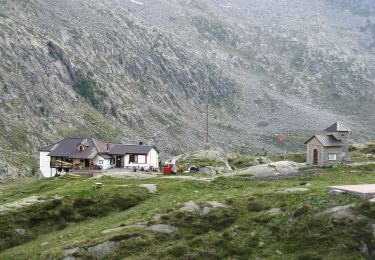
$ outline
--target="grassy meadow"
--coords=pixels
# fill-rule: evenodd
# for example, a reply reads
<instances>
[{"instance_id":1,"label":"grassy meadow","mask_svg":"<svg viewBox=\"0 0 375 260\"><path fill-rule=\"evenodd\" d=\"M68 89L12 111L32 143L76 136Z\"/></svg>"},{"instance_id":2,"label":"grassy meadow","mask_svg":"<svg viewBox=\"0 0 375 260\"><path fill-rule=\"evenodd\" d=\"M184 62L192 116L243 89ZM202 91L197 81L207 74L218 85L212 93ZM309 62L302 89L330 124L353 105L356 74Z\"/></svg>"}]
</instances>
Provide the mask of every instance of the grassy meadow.
<instances>
[{"instance_id":1,"label":"grassy meadow","mask_svg":"<svg viewBox=\"0 0 375 260\"><path fill-rule=\"evenodd\" d=\"M62 249L76 247L86 248L108 241L120 241L118 250L103 259L176 259L216 259L220 258L243 259L370 259L371 256L361 253L360 249L365 243L370 253L375 247L372 226L375 220L375 206L351 195L331 195L326 190L327 185L375 183L375 165L364 167L339 166L335 168L328 168L308 177L274 181L249 180L238 178L218 178L210 182L206 181L158 178L150 179L117 179L106 177L99 181L106 185L105 190L93 190L92 185L98 180L88 179L73 180L61 178L44 180L26 179L20 182L0 185L0 205L34 195L50 197L50 200L0 215L0 259L63 259ZM179 212L180 205L191 200L203 206L209 201L217 201L227 204L231 208L217 208L204 215L198 212ZM339 219L317 214L331 207L356 203L353 214L366 217L351 219ZM132 225L141 222L147 224L169 224L178 230L171 234L154 233L143 227ZM157 184L158 191L152 195L147 189L137 186L141 184ZM272 208L279 208L285 213L273 216L266 212ZM294 192L286 192L285 188L306 187L308 191ZM102 234L105 229L128 226L121 230ZM89 253L78 254L74 255L83 259L94 259ZM14 229L26 229L26 234L20 235ZM55 195L64 196L61 200L52 199ZM152 218L157 214L161 214L161 218L157 219Z\"/></svg>"}]
</instances>

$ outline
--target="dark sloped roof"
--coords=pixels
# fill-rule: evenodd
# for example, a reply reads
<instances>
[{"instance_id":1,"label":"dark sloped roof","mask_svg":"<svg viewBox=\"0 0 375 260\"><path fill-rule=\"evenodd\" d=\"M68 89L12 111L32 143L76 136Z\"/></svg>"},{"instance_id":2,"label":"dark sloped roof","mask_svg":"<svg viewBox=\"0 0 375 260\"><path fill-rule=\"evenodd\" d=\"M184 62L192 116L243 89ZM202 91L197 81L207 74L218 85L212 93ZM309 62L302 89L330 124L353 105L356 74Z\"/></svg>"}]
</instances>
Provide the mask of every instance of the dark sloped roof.
<instances>
[{"instance_id":1,"label":"dark sloped roof","mask_svg":"<svg viewBox=\"0 0 375 260\"><path fill-rule=\"evenodd\" d=\"M47 155L55 157L64 157L78 159L93 159L98 153L102 152L106 152L106 144L102 141L91 138L87 139L87 143L85 138L66 138L55 144L49 147L50 153ZM83 143L86 143L88 145L84 151L79 151L78 146Z\"/></svg>"},{"instance_id":2,"label":"dark sloped roof","mask_svg":"<svg viewBox=\"0 0 375 260\"><path fill-rule=\"evenodd\" d=\"M94 144L96 148L99 153L106 153L107 151L107 143L104 142L100 140L96 139L92 139ZM109 144L108 145L109 147Z\"/></svg>"},{"instance_id":3,"label":"dark sloped roof","mask_svg":"<svg viewBox=\"0 0 375 260\"><path fill-rule=\"evenodd\" d=\"M55 144L51 144L39 149L40 152L50 152L54 145L56 145L56 142Z\"/></svg>"},{"instance_id":4,"label":"dark sloped roof","mask_svg":"<svg viewBox=\"0 0 375 260\"><path fill-rule=\"evenodd\" d=\"M148 154L149 152L153 147L149 145L131 145L117 144L114 144L110 145L108 153L111 154L116 155L135 154Z\"/></svg>"},{"instance_id":5,"label":"dark sloped roof","mask_svg":"<svg viewBox=\"0 0 375 260\"><path fill-rule=\"evenodd\" d=\"M315 135L305 142L305 144L309 143L313 138L317 138L318 141L325 147L340 147L344 145L343 142L337 139L332 135Z\"/></svg>"},{"instance_id":6,"label":"dark sloped roof","mask_svg":"<svg viewBox=\"0 0 375 260\"><path fill-rule=\"evenodd\" d=\"M105 159L110 159L113 157L107 154L100 154L100 158L101 157Z\"/></svg>"},{"instance_id":7,"label":"dark sloped roof","mask_svg":"<svg viewBox=\"0 0 375 260\"><path fill-rule=\"evenodd\" d=\"M112 158L110 155L140 154L148 154L152 148L157 149L153 146L147 145L136 145L114 144L108 144L100 140L92 138L87 139L83 138L66 138L57 143L49 145L39 150L42 151L49 152L48 156L59 157L65 157L75 159L93 159L98 153L102 157L106 159ZM86 148L84 151L79 151L77 147L81 144L85 144Z\"/></svg>"},{"instance_id":8,"label":"dark sloped roof","mask_svg":"<svg viewBox=\"0 0 375 260\"><path fill-rule=\"evenodd\" d=\"M336 122L336 123L324 130L327 132L351 132L353 131L341 123L340 122Z\"/></svg>"}]
</instances>

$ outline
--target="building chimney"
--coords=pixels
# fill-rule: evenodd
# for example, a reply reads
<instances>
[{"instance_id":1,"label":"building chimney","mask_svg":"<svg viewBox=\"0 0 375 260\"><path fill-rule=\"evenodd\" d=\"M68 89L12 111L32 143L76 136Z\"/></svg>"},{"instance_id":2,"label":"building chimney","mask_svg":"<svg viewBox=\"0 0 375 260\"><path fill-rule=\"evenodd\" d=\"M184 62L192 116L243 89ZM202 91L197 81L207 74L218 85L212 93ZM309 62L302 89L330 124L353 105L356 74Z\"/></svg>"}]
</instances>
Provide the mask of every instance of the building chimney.
<instances>
[{"instance_id":1,"label":"building chimney","mask_svg":"<svg viewBox=\"0 0 375 260\"><path fill-rule=\"evenodd\" d=\"M139 141L139 145L143 145L144 144L142 140L140 143Z\"/></svg>"}]
</instances>

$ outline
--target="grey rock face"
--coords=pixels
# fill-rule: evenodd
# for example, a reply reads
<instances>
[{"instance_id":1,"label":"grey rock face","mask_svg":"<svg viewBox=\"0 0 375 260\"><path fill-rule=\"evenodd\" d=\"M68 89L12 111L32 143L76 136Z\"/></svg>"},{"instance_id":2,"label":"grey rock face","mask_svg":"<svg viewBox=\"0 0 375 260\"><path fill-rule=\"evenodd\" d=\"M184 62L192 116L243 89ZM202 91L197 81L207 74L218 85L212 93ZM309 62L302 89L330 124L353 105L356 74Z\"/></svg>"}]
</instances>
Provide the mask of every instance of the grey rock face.
<instances>
[{"instance_id":1,"label":"grey rock face","mask_svg":"<svg viewBox=\"0 0 375 260\"><path fill-rule=\"evenodd\" d=\"M292 162L290 161L279 161L281 162L277 162L266 164L264 164L253 166L243 169L228 173L226 176L234 176L238 175L243 176L268 177L287 176L294 174L298 172L304 167L306 166L305 164Z\"/></svg>"},{"instance_id":2,"label":"grey rock face","mask_svg":"<svg viewBox=\"0 0 375 260\"><path fill-rule=\"evenodd\" d=\"M184 203L184 206L179 209L179 211L184 212L196 212L201 210L200 206L193 201L191 201Z\"/></svg>"},{"instance_id":3,"label":"grey rock face","mask_svg":"<svg viewBox=\"0 0 375 260\"><path fill-rule=\"evenodd\" d=\"M24 229L15 229L14 231L18 234L22 236L26 234L26 230Z\"/></svg>"},{"instance_id":4,"label":"grey rock face","mask_svg":"<svg viewBox=\"0 0 375 260\"><path fill-rule=\"evenodd\" d=\"M216 201L207 201L206 203L209 205L213 208L229 208L231 207L226 204Z\"/></svg>"},{"instance_id":5,"label":"grey rock face","mask_svg":"<svg viewBox=\"0 0 375 260\"><path fill-rule=\"evenodd\" d=\"M94 258L100 259L108 255L113 253L119 249L119 246L117 242L109 241L107 241L105 242L89 248L86 250L90 253L96 257Z\"/></svg>"},{"instance_id":6,"label":"grey rock face","mask_svg":"<svg viewBox=\"0 0 375 260\"><path fill-rule=\"evenodd\" d=\"M348 204L350 205L338 206L334 207L326 210L316 215L328 215L334 218L338 219L342 218L355 219L355 215L354 214L350 212L350 208L354 207L356 205L354 204Z\"/></svg>"},{"instance_id":7,"label":"grey rock face","mask_svg":"<svg viewBox=\"0 0 375 260\"><path fill-rule=\"evenodd\" d=\"M167 0L148 1L139 6L129 1L97 0L88 2L83 0L69 1L38 0L25 2L4 0L0 17L0 93L0 160L7 162L12 160L8 150L33 152L36 156L38 148L68 135L98 137L107 141L133 142L143 140L156 144L166 156L202 148L205 130L202 115L206 110L206 95L209 102L209 129L210 145L228 149L248 147L259 147L275 151L281 150L269 141L278 132L294 135L306 135L306 130L320 130L336 120L344 121L358 133L362 130L365 135L374 135L375 92L373 85L375 56L372 31L373 22L359 12L343 12L335 0L293 1L233 0L228 7L220 6L213 1L203 0L199 3ZM5 176L12 178L32 173L30 168L19 172L12 168L5 169L0 168L0 180ZM361 0L359 6L343 0L345 9L374 10L369 1ZM77 90L81 87L95 86L95 95L87 97ZM293 144L293 148L302 148L304 144Z\"/></svg>"},{"instance_id":8,"label":"grey rock face","mask_svg":"<svg viewBox=\"0 0 375 260\"><path fill-rule=\"evenodd\" d=\"M142 187L147 189L150 193L154 193L157 192L157 188L156 184L140 184L139 187Z\"/></svg>"},{"instance_id":9,"label":"grey rock face","mask_svg":"<svg viewBox=\"0 0 375 260\"><path fill-rule=\"evenodd\" d=\"M293 193L294 192L305 192L309 190L308 188L298 187L291 187L293 188L288 188L282 191L285 192L289 192Z\"/></svg>"},{"instance_id":10,"label":"grey rock face","mask_svg":"<svg viewBox=\"0 0 375 260\"><path fill-rule=\"evenodd\" d=\"M84 253L87 251L84 249L79 247L76 247L72 248L68 248L63 250L63 255L67 257L74 255L72 254L80 253Z\"/></svg>"},{"instance_id":11,"label":"grey rock face","mask_svg":"<svg viewBox=\"0 0 375 260\"><path fill-rule=\"evenodd\" d=\"M176 228L170 225L162 224L158 224L156 225L152 225L148 227L149 230L155 233L159 233L170 234L176 232L177 230Z\"/></svg>"},{"instance_id":12,"label":"grey rock face","mask_svg":"<svg viewBox=\"0 0 375 260\"><path fill-rule=\"evenodd\" d=\"M284 214L285 213L281 210L283 209L277 208L273 208L269 210L268 209L267 214L268 214L272 216L275 216Z\"/></svg>"},{"instance_id":13,"label":"grey rock face","mask_svg":"<svg viewBox=\"0 0 375 260\"><path fill-rule=\"evenodd\" d=\"M64 249L62 254L66 257L63 259L77 259L72 255L77 254L81 254L88 253L92 254L95 258L96 259L100 259L109 255L113 253L119 249L119 242L107 241L102 243L86 249L84 248L77 247Z\"/></svg>"}]
</instances>

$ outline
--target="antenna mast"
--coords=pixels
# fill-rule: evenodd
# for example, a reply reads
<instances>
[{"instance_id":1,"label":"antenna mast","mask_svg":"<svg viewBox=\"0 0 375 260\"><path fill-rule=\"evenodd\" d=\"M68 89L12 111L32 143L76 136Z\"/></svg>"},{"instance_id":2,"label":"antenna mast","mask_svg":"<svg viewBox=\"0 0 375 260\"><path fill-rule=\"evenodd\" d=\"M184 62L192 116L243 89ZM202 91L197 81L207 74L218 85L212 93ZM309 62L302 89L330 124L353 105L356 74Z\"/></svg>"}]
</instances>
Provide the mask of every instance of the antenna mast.
<instances>
[{"instance_id":1,"label":"antenna mast","mask_svg":"<svg viewBox=\"0 0 375 260\"><path fill-rule=\"evenodd\" d=\"M209 147L209 93L208 88L207 86L206 93L206 126L205 143L205 149L208 149Z\"/></svg>"}]
</instances>

